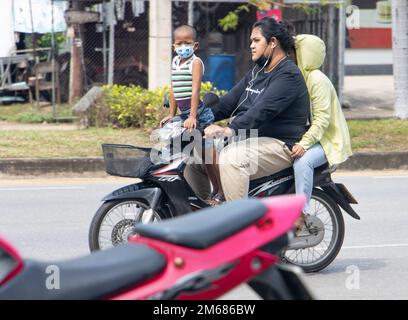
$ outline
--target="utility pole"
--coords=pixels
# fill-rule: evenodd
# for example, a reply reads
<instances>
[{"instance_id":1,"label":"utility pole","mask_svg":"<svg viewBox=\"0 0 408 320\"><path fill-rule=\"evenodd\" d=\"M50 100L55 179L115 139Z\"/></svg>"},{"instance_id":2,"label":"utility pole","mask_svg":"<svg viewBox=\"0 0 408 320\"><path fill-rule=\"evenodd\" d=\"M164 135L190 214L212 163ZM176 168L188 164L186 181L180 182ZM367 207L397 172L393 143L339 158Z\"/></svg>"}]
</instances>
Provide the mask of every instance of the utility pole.
<instances>
[{"instance_id":1,"label":"utility pole","mask_svg":"<svg viewBox=\"0 0 408 320\"><path fill-rule=\"evenodd\" d=\"M114 0L111 0L108 6L108 12L109 34L109 42L108 63L108 84L113 84L114 80L114 59L115 47L114 49L115 43L115 13L114 9L115 7Z\"/></svg>"},{"instance_id":2,"label":"utility pole","mask_svg":"<svg viewBox=\"0 0 408 320\"><path fill-rule=\"evenodd\" d=\"M194 2L193 0L189 0L188 5L188 25L193 26L194 22Z\"/></svg>"},{"instance_id":3,"label":"utility pole","mask_svg":"<svg viewBox=\"0 0 408 320\"><path fill-rule=\"evenodd\" d=\"M393 54L393 67L394 83L395 105L394 103L395 116L402 119L408 119L408 0L392 0L392 32Z\"/></svg>"},{"instance_id":4,"label":"utility pole","mask_svg":"<svg viewBox=\"0 0 408 320\"><path fill-rule=\"evenodd\" d=\"M170 84L171 72L172 46L172 9L171 0L150 0L149 3L149 89L153 89Z\"/></svg>"},{"instance_id":5,"label":"utility pole","mask_svg":"<svg viewBox=\"0 0 408 320\"><path fill-rule=\"evenodd\" d=\"M339 19L338 42L338 94L339 100L342 105L343 101L344 79L345 72L345 65L344 61L345 53L346 32L345 34L346 28L346 21L345 2L341 1L339 5Z\"/></svg>"},{"instance_id":6,"label":"utility pole","mask_svg":"<svg viewBox=\"0 0 408 320\"><path fill-rule=\"evenodd\" d=\"M82 69L81 62L82 46L82 42L80 32L81 25L77 23L75 23L70 26L71 30L71 50L70 73L70 82L69 89L70 87L69 98L69 103L73 103L76 99L81 97L82 93ZM79 11L83 10L83 4L79 1L72 1L72 9Z\"/></svg>"},{"instance_id":7,"label":"utility pole","mask_svg":"<svg viewBox=\"0 0 408 320\"><path fill-rule=\"evenodd\" d=\"M339 43L335 41L336 37L336 26L335 22L336 14L336 9L333 3L329 3L325 9L325 21L327 24L327 32L328 38L326 42L327 49L327 53L326 57L328 69L327 71L327 75L337 89L338 89L338 76L336 73L337 66L336 65L337 61L337 56L336 52L338 44Z\"/></svg>"}]
</instances>

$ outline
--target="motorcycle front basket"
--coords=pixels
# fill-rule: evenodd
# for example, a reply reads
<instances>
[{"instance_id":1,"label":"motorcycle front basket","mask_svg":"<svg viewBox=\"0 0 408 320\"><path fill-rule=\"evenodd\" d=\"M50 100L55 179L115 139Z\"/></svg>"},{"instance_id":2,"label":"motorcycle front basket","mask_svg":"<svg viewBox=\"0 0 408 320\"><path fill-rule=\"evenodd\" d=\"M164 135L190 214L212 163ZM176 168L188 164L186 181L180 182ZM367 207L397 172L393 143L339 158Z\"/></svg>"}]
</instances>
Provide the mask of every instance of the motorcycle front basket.
<instances>
[{"instance_id":1,"label":"motorcycle front basket","mask_svg":"<svg viewBox=\"0 0 408 320\"><path fill-rule=\"evenodd\" d=\"M111 175L124 177L141 178L146 174L153 165L150 159L150 148L137 147L129 145L115 144L102 144L102 148L106 172Z\"/></svg>"}]
</instances>

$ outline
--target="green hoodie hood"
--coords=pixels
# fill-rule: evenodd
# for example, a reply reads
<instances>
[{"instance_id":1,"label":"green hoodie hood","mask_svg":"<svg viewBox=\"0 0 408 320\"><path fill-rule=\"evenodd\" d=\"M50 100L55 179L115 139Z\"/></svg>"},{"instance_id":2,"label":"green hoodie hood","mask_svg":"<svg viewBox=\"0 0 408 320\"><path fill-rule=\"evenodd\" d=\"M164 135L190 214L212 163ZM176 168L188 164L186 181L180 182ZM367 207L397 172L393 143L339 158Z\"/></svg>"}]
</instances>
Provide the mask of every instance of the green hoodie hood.
<instances>
[{"instance_id":1,"label":"green hoodie hood","mask_svg":"<svg viewBox=\"0 0 408 320\"><path fill-rule=\"evenodd\" d=\"M325 44L319 37L311 35L298 35L295 39L296 54L298 65L306 81L309 93L311 104L311 126L298 143L306 150L319 142L324 151L326 157L330 165L342 163L352 154L350 139L348 128L336 91L328 77L324 73L319 70L323 63L325 58Z\"/></svg>"},{"instance_id":2,"label":"green hoodie hood","mask_svg":"<svg viewBox=\"0 0 408 320\"><path fill-rule=\"evenodd\" d=\"M324 62L325 57L326 53L326 49L324 41L318 37L313 35L306 34L296 35L295 39L296 57L298 66L307 82L308 77L311 71L315 70L320 68Z\"/></svg>"}]
</instances>

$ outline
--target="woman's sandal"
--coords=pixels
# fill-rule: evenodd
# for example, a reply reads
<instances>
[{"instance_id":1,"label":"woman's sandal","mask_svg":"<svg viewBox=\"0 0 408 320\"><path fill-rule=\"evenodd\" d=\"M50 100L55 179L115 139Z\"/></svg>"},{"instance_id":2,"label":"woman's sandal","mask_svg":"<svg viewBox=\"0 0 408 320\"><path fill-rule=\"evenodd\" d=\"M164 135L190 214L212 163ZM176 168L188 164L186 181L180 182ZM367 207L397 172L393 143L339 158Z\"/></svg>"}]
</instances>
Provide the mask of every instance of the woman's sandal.
<instances>
[{"instance_id":1,"label":"woman's sandal","mask_svg":"<svg viewBox=\"0 0 408 320\"><path fill-rule=\"evenodd\" d=\"M212 197L204 201L209 205L212 206L216 206L221 204L226 201L225 200L224 196L219 194L214 194L216 195L210 196Z\"/></svg>"}]
</instances>

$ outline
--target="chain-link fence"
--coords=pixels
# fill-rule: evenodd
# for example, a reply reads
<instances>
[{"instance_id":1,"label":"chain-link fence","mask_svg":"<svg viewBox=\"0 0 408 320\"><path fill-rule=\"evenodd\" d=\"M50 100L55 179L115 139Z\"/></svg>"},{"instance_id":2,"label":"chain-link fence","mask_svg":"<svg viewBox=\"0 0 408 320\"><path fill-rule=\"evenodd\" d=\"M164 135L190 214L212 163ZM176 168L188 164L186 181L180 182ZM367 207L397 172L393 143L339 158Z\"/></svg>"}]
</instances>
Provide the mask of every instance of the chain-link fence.
<instances>
[{"instance_id":1,"label":"chain-link fence","mask_svg":"<svg viewBox=\"0 0 408 320\"><path fill-rule=\"evenodd\" d=\"M65 7L63 19L67 23L63 31L53 32L49 23L57 18L52 11L48 22L42 21L43 31L34 33L37 22L31 17L32 27L28 26L28 30L19 34L19 46L32 52L37 57L31 66L43 61L55 61L55 65L58 69L58 77L52 77L58 98L54 102L68 102L72 96L80 97L93 86L110 83L127 85L132 84L148 87L148 51L149 1L135 0L76 0L72 1L58 0L26 0L28 6L32 2L33 6L24 7L28 17L35 15L35 6L42 3L50 6L63 3ZM255 10L241 14L238 30L223 32L218 21L242 3L228 3L218 2L214 3L194 1L189 11L189 3L184 1L172 1L172 30L182 24L192 23L197 30L200 48L197 54L205 62L207 70L216 75L212 58L223 56L230 58L234 63L230 65L228 72L233 82L242 76L250 67L249 43L250 29L255 19ZM41 90L41 100L52 100L48 90ZM33 69L26 71L26 78L34 75ZM114 6L113 22L110 15L112 2ZM209 74L205 80L213 80ZM115 55L110 55L111 50ZM28 100L28 94L24 97Z\"/></svg>"},{"instance_id":2,"label":"chain-link fence","mask_svg":"<svg viewBox=\"0 0 408 320\"><path fill-rule=\"evenodd\" d=\"M189 11L189 3L185 1L172 1L172 30L183 24L192 24L197 31L200 47L196 54L204 61L208 70L211 70L210 58L216 55L233 56L235 65L229 72L233 73L234 81L242 77L249 68L251 63L249 52L249 42L251 27L255 20L255 9L241 14L238 29L223 33L218 21L228 13L242 3L228 3L218 2L214 3L194 1ZM148 81L148 38L149 16L149 1L115 0L115 15L116 19L114 45L115 58L113 62L113 83L126 85L133 84L147 87ZM108 78L108 51L104 51L106 64L103 60L103 30L105 25L105 33L109 33L107 29L108 22L100 24L86 24L83 42L87 81L91 85L95 83L106 83ZM109 34L105 35L106 50L110 48ZM103 13L103 4L94 7ZM212 80L209 76L204 80Z\"/></svg>"},{"instance_id":3,"label":"chain-link fence","mask_svg":"<svg viewBox=\"0 0 408 320\"><path fill-rule=\"evenodd\" d=\"M340 53L339 38L339 16L340 12L339 8L334 5L327 5L313 4L308 6L308 12L300 8L292 8L288 7L283 10L283 19L291 22L294 26L297 34L313 34L320 37L325 42L327 51L325 62L322 69L332 81L336 88L339 81L338 69L339 67L338 61Z\"/></svg>"},{"instance_id":4,"label":"chain-link fence","mask_svg":"<svg viewBox=\"0 0 408 320\"><path fill-rule=\"evenodd\" d=\"M84 91L95 85L106 84L110 81L115 84L128 85L132 84L147 87L148 65L148 1L134 0L136 1L115 0L114 5L115 14L113 23L109 22L109 1L105 1L99 4L90 6L90 9L100 13L100 18L98 22L84 24L82 36L85 84ZM113 56L108 55L112 47ZM114 25L114 31L109 30ZM113 39L110 38L113 33Z\"/></svg>"},{"instance_id":5,"label":"chain-link fence","mask_svg":"<svg viewBox=\"0 0 408 320\"><path fill-rule=\"evenodd\" d=\"M204 79L212 81L214 79L213 75L232 77L234 82L240 79L249 69L251 65L251 60L249 52L251 28L256 19L256 12L253 7L249 13L245 11L241 12L237 29L224 32L219 24L219 20L242 4L238 2L233 3L217 2L205 2L195 1L190 9L188 2L174 1L172 6L173 18L173 29L180 25L192 23L196 30L200 47L196 54L203 60L206 66L207 74ZM218 67L217 59L224 68ZM232 62L225 64L228 60ZM225 70L227 65L229 69Z\"/></svg>"},{"instance_id":6,"label":"chain-link fence","mask_svg":"<svg viewBox=\"0 0 408 320\"><path fill-rule=\"evenodd\" d=\"M24 9L30 11L32 32L19 32L18 48L25 50L36 57L28 63L32 66L23 72L14 65L13 71L18 71L18 75L13 75L16 81L21 79L30 85L33 93L36 83L27 79L34 74L35 65L40 62L54 61L58 76L45 76L53 82L53 89L58 91L54 98L54 102L73 102L72 97L80 97L95 85L111 83L126 85L132 84L148 87L149 1L137 0L16 0L31 3L65 4L64 16L55 17L53 8L48 22L42 22L43 32L34 32L36 27L33 17L33 5ZM212 82L220 89L228 89L248 71L252 64L249 51L251 27L256 20L256 11L253 6L249 12L241 11L237 30L223 31L218 21L243 3L241 2L172 1L172 30L183 24L191 24L195 27L200 45L199 49L196 53L205 63L206 71L204 79ZM316 10L308 15L297 9L284 8L284 19L292 20L298 33L311 33L322 37L326 43L333 43L332 37L337 36L338 14L336 10L331 17L328 13L329 7L316 6ZM338 51L329 45L330 50L324 69L335 81ZM54 33L48 24L57 19L66 21L65 29ZM41 94L43 99L53 100L45 89ZM329 29L330 23L336 27ZM27 91L24 96L28 99Z\"/></svg>"}]
</instances>

